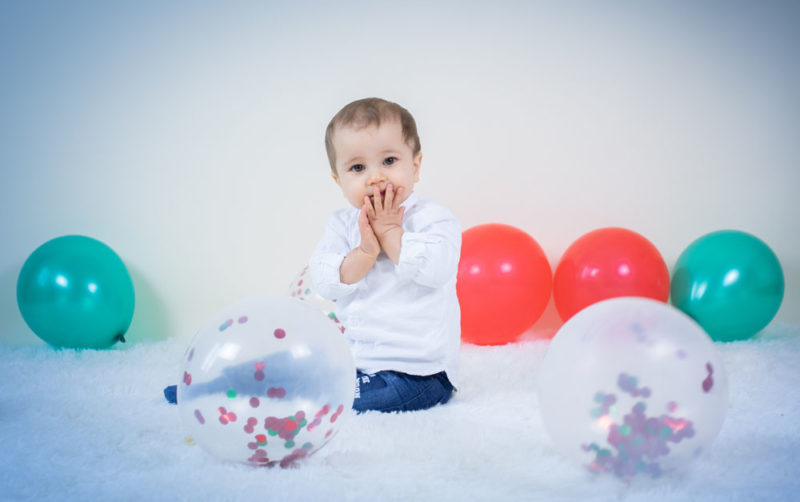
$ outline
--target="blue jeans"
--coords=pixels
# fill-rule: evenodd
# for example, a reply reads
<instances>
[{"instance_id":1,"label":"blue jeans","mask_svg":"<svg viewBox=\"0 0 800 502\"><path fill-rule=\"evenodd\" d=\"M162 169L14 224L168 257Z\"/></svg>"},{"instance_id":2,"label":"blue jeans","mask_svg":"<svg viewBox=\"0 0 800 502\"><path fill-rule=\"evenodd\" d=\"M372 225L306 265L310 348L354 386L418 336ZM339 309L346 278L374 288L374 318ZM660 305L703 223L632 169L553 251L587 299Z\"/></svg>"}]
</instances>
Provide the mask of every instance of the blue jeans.
<instances>
[{"instance_id":1,"label":"blue jeans","mask_svg":"<svg viewBox=\"0 0 800 502\"><path fill-rule=\"evenodd\" d=\"M392 371L382 371L370 376L357 370L356 385L356 394L352 408L358 413L372 410L388 412L413 411L427 409L439 404L447 403L455 390L443 372L428 376L418 376ZM167 401L172 404L177 404L177 385L169 385L164 390L164 395Z\"/></svg>"},{"instance_id":2,"label":"blue jeans","mask_svg":"<svg viewBox=\"0 0 800 502\"><path fill-rule=\"evenodd\" d=\"M454 389L444 372L428 376L417 376L394 371L381 371L374 374L367 374L357 370L356 383L356 393L353 408L358 414L371 410L390 412L413 411L427 409L439 404L445 404L451 397Z\"/></svg>"}]
</instances>

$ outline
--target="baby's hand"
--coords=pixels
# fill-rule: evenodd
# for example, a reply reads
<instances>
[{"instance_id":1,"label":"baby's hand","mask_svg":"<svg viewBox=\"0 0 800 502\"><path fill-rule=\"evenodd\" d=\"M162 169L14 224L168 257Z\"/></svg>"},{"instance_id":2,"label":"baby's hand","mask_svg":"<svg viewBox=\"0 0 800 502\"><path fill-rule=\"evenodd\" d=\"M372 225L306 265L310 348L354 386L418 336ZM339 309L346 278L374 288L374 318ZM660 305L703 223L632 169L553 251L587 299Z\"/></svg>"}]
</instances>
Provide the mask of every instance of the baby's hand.
<instances>
[{"instance_id":1,"label":"baby's hand","mask_svg":"<svg viewBox=\"0 0 800 502\"><path fill-rule=\"evenodd\" d=\"M373 187L373 197L372 204L369 204L369 198L365 196L365 201L369 223L378 240L382 243L387 236L392 233L398 231L402 234L402 221L405 208L400 206L399 197L403 191L403 187L398 188L396 193L392 184L386 185L385 198L382 202L378 186Z\"/></svg>"},{"instance_id":2,"label":"baby's hand","mask_svg":"<svg viewBox=\"0 0 800 502\"><path fill-rule=\"evenodd\" d=\"M366 200L360 211L358 223L361 237L360 250L366 254L373 257L377 257L381 250L380 244L370 224L368 216L368 204Z\"/></svg>"}]
</instances>

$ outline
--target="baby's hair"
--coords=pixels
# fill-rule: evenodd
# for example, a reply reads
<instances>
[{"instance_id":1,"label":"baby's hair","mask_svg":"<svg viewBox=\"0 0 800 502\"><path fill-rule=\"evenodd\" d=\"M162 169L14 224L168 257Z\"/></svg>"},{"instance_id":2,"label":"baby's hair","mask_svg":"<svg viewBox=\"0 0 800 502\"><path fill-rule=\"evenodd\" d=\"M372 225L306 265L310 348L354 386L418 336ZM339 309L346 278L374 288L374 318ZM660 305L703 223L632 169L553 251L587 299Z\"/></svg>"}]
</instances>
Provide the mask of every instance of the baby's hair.
<instances>
[{"instance_id":1,"label":"baby's hair","mask_svg":"<svg viewBox=\"0 0 800 502\"><path fill-rule=\"evenodd\" d=\"M333 135L338 127L350 127L361 129L371 126L379 126L383 122L394 120L398 120L401 125L404 140L411 148L414 156L420 153L421 147L416 125L414 118L406 109L396 103L377 98L364 98L350 103L341 109L332 119L327 127L325 137L325 145L332 172L336 175L336 154L333 144Z\"/></svg>"}]
</instances>

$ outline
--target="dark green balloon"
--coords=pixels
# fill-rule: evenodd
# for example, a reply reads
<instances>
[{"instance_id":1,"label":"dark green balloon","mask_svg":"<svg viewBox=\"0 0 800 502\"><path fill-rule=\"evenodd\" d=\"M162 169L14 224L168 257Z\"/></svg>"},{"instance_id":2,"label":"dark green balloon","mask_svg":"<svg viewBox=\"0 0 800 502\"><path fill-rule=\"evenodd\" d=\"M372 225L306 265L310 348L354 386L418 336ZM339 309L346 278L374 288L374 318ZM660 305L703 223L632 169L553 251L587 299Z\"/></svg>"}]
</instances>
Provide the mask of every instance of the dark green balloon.
<instances>
[{"instance_id":1,"label":"dark green balloon","mask_svg":"<svg viewBox=\"0 0 800 502\"><path fill-rule=\"evenodd\" d=\"M748 339L760 331L773 319L781 304L784 292L784 278L780 262L772 250L757 237L741 231L725 230L710 233L691 243L679 257L675 265L671 285L671 297L673 305L688 314L706 330L714 341L731 341Z\"/></svg>"},{"instance_id":2,"label":"dark green balloon","mask_svg":"<svg viewBox=\"0 0 800 502\"><path fill-rule=\"evenodd\" d=\"M99 241L85 236L63 236L49 241L35 250L24 263L17 282L17 302L23 318L34 333L49 344L58 347L81 348L106 348L121 340L130 325L134 310L134 289L129 273L119 256L110 247Z\"/></svg>"}]
</instances>

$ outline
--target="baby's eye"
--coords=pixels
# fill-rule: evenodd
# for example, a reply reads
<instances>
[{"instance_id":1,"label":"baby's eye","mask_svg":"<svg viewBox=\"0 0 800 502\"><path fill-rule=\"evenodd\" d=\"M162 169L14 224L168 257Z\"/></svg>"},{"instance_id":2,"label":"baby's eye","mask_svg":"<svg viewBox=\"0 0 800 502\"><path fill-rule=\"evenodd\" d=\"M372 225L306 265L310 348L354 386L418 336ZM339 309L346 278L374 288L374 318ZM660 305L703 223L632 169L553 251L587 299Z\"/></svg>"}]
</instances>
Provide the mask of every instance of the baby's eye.
<instances>
[{"instance_id":1,"label":"baby's eye","mask_svg":"<svg viewBox=\"0 0 800 502\"><path fill-rule=\"evenodd\" d=\"M398 159L395 157L389 157L384 160L384 165L391 165L395 163Z\"/></svg>"},{"instance_id":2,"label":"baby's eye","mask_svg":"<svg viewBox=\"0 0 800 502\"><path fill-rule=\"evenodd\" d=\"M360 164L356 164L352 166L351 166L349 170L356 173L362 172L364 169L364 165Z\"/></svg>"}]
</instances>

